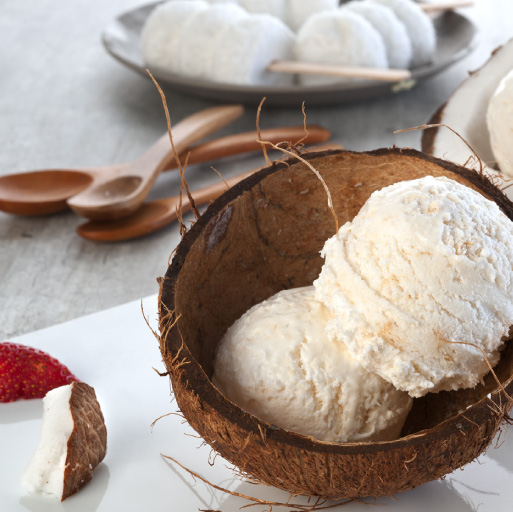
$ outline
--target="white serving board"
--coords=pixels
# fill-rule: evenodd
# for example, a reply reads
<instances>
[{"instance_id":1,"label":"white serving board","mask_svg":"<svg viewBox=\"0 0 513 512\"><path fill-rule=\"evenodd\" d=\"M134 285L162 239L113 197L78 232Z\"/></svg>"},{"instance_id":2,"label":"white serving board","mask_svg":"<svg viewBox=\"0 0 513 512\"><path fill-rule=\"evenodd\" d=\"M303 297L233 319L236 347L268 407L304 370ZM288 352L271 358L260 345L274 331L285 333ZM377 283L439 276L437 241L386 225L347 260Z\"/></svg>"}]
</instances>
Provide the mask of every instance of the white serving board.
<instances>
[{"instance_id":1,"label":"white serving board","mask_svg":"<svg viewBox=\"0 0 513 512\"><path fill-rule=\"evenodd\" d=\"M215 490L161 457L161 453L170 455L214 484L268 501L287 501L288 495L274 488L253 485L236 479L225 461L217 457L213 466L210 448L205 447L178 415L161 418L152 429L151 423L160 416L178 410L172 399L167 377L159 377L153 368L164 371L157 342L143 318L140 300L121 306L23 336L14 341L45 350L68 366L79 378L94 386L105 416L108 430L108 451L105 460L97 469L93 480L80 492L61 503L51 499L27 495L19 483L19 478L37 444L42 412L41 400L21 401L0 405L0 511L11 512L23 511L46 512L54 511L81 512L145 511L194 512L201 509L228 512L238 511L249 502ZM493 446L479 460L448 476L445 480L433 482L395 497L364 501L378 504L377 509L387 512L422 512L449 511L510 512L513 508L513 431L499 439L501 446L495 450ZM157 301L154 296L143 300L145 314L156 329ZM352 503L328 510L344 512L369 510L364 503ZM269 510L268 506L259 505L248 509L257 512ZM274 512L292 511L281 507L272 507ZM306 504L306 499L296 498L294 502Z\"/></svg>"}]
</instances>

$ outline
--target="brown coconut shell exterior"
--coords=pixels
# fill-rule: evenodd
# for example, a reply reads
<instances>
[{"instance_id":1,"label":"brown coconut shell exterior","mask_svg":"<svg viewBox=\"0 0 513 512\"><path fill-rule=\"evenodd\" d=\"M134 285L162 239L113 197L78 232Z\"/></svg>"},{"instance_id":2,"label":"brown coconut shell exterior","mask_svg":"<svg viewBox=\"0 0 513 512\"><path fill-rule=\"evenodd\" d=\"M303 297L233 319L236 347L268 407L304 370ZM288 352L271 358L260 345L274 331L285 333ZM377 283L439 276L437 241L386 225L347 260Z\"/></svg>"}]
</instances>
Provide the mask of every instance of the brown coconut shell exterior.
<instances>
[{"instance_id":1,"label":"brown coconut shell exterior","mask_svg":"<svg viewBox=\"0 0 513 512\"><path fill-rule=\"evenodd\" d=\"M296 160L268 167L235 186L214 202L183 238L161 284L160 306L161 352L170 376L177 403L188 422L212 448L244 472L266 483L294 493L335 498L374 496L389 496L439 478L473 460L489 445L511 407L511 403L498 387L490 374L483 384L469 390L439 393L416 400L403 430L403 436L396 441L371 443L326 443L270 425L247 413L223 397L211 381L216 346L226 329L250 307L283 289L308 285L318 276L323 262L319 253L326 239L335 233L334 220L328 208L326 194L319 180L306 165ZM513 220L513 204L481 174L409 149L392 148L365 153L334 151L308 155L308 161L321 173L331 192L340 225L352 219L372 192L397 181L413 179L428 175L445 176L475 188L496 203ZM507 346L495 370L508 393L513 393L513 346Z\"/></svg>"},{"instance_id":2,"label":"brown coconut shell exterior","mask_svg":"<svg viewBox=\"0 0 513 512\"><path fill-rule=\"evenodd\" d=\"M95 393L94 388L83 382L73 382L69 404L74 427L67 444L67 453L64 474L62 501L77 492L91 480L95 469L105 457L107 445L107 432L102 412Z\"/></svg>"}]
</instances>

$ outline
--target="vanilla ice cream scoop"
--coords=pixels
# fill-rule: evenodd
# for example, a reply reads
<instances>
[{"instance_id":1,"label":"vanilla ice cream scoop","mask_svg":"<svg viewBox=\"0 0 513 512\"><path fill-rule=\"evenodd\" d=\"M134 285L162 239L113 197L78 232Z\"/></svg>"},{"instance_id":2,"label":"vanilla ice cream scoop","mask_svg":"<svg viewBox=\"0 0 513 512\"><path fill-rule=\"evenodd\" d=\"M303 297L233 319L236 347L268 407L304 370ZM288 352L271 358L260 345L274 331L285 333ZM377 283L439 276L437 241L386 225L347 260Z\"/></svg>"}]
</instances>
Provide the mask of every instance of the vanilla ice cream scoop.
<instances>
[{"instance_id":1,"label":"vanilla ice cream scoop","mask_svg":"<svg viewBox=\"0 0 513 512\"><path fill-rule=\"evenodd\" d=\"M415 397L431 392L475 386L489 370L484 357L493 365L498 361L501 345L513 322L513 224L499 209L497 205L471 189L446 178L429 178L400 182L373 193L353 221L345 224L325 245L322 251L325 261L320 276L314 283L317 298L329 308L333 316L327 323L328 338L342 343L362 366Z\"/></svg>"},{"instance_id":2,"label":"vanilla ice cream scoop","mask_svg":"<svg viewBox=\"0 0 513 512\"><path fill-rule=\"evenodd\" d=\"M489 101L486 118L492 151L502 173L509 176L513 176L513 70L511 70L500 82L496 90Z\"/></svg>"},{"instance_id":3,"label":"vanilla ice cream scoop","mask_svg":"<svg viewBox=\"0 0 513 512\"><path fill-rule=\"evenodd\" d=\"M293 74L271 72L266 68L275 60L290 60L293 55L295 36L289 27L280 19L269 14L256 14L248 12L235 2L216 2L212 5L202 0L175 0L158 4L148 17L141 32L141 47L144 60L149 67L177 75L217 82L245 85L268 85L291 86L294 80Z\"/></svg>"},{"instance_id":4,"label":"vanilla ice cream scoop","mask_svg":"<svg viewBox=\"0 0 513 512\"><path fill-rule=\"evenodd\" d=\"M429 17L414 0L371 0L374 2L385 6L391 9L397 17L404 25L410 39L412 48L411 66L414 67L424 66L432 62L435 55L437 42L436 35L436 31L433 23Z\"/></svg>"},{"instance_id":5,"label":"vanilla ice cream scoop","mask_svg":"<svg viewBox=\"0 0 513 512\"><path fill-rule=\"evenodd\" d=\"M324 441L334 442L391 440L398 437L412 402L407 393L399 391L379 377L361 368L342 343L327 339L324 328L330 317L329 311L314 298L314 288L310 286L280 292L249 310L229 328L219 345L216 356L213 381L226 397L244 409L270 424Z\"/></svg>"},{"instance_id":6,"label":"vanilla ice cream scoop","mask_svg":"<svg viewBox=\"0 0 513 512\"><path fill-rule=\"evenodd\" d=\"M327 10L321 11L309 17L299 30L296 38L294 50L295 57L298 61L345 66L384 68L388 67L387 51L382 37L375 27L362 16L347 9L336 9L335 11ZM300 83L304 85L318 85L355 80L334 76L302 74L299 78Z\"/></svg>"},{"instance_id":7,"label":"vanilla ice cream scoop","mask_svg":"<svg viewBox=\"0 0 513 512\"><path fill-rule=\"evenodd\" d=\"M384 5L379 4L370 0L365 0L361 1L350 1L342 7L362 16L378 31L384 42L388 61L388 64L391 68L404 69L409 67L412 59L412 44L405 25L397 16L392 9Z\"/></svg>"}]
</instances>

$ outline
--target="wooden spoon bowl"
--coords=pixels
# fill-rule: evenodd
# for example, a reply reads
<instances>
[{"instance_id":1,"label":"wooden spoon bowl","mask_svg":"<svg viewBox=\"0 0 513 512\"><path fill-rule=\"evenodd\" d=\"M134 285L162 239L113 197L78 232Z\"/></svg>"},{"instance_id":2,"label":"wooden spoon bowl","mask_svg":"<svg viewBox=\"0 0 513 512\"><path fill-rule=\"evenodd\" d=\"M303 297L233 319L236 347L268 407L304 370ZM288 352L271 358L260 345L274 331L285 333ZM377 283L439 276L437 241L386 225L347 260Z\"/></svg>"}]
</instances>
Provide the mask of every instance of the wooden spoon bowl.
<instances>
[{"instance_id":1,"label":"wooden spoon bowl","mask_svg":"<svg viewBox=\"0 0 513 512\"><path fill-rule=\"evenodd\" d=\"M282 163L266 168L236 185L216 200L183 238L161 284L159 302L162 357L170 376L177 403L186 419L213 449L244 472L259 480L294 493L332 498L394 495L445 475L476 458L489 445L511 407L511 400L506 397L490 374L474 389L435 393L415 400L400 438L394 441L369 443L335 443L323 442L270 425L247 413L225 398L211 382L216 347L227 328L249 308L283 289L311 285L318 275L323 262L319 253L326 239L334 234L335 228L324 189L313 172L302 163L290 161L290 167ZM416 179L427 175L446 176L472 187L496 202L509 218L513 220L513 204L479 173L406 149L386 149L367 153L333 151L315 155L308 160L323 176L332 194L340 225L352 219L373 191L401 180ZM513 392L513 346L510 342L494 371L509 394Z\"/></svg>"},{"instance_id":2,"label":"wooden spoon bowl","mask_svg":"<svg viewBox=\"0 0 513 512\"><path fill-rule=\"evenodd\" d=\"M17 215L31 215L50 214L67 209L67 199L83 190L92 183L93 178L91 174L77 170L49 169L42 172L36 171L19 174L7 175L0 177L0 210Z\"/></svg>"}]
</instances>

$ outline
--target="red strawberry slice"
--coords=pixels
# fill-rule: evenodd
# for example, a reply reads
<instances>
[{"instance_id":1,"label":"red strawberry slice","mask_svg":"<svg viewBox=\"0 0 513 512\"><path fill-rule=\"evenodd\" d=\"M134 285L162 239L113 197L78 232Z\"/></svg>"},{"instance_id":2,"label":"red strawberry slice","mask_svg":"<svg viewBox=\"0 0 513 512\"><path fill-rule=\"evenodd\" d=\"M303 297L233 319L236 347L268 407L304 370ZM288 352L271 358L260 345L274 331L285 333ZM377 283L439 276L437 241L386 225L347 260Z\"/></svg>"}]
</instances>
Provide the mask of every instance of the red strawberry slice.
<instances>
[{"instance_id":1,"label":"red strawberry slice","mask_svg":"<svg viewBox=\"0 0 513 512\"><path fill-rule=\"evenodd\" d=\"M45 396L47 392L55 388L78 380L69 370L57 360L44 352L28 346L8 342L0 343L0 402L10 402L20 398L24 399L41 398Z\"/></svg>"}]
</instances>

